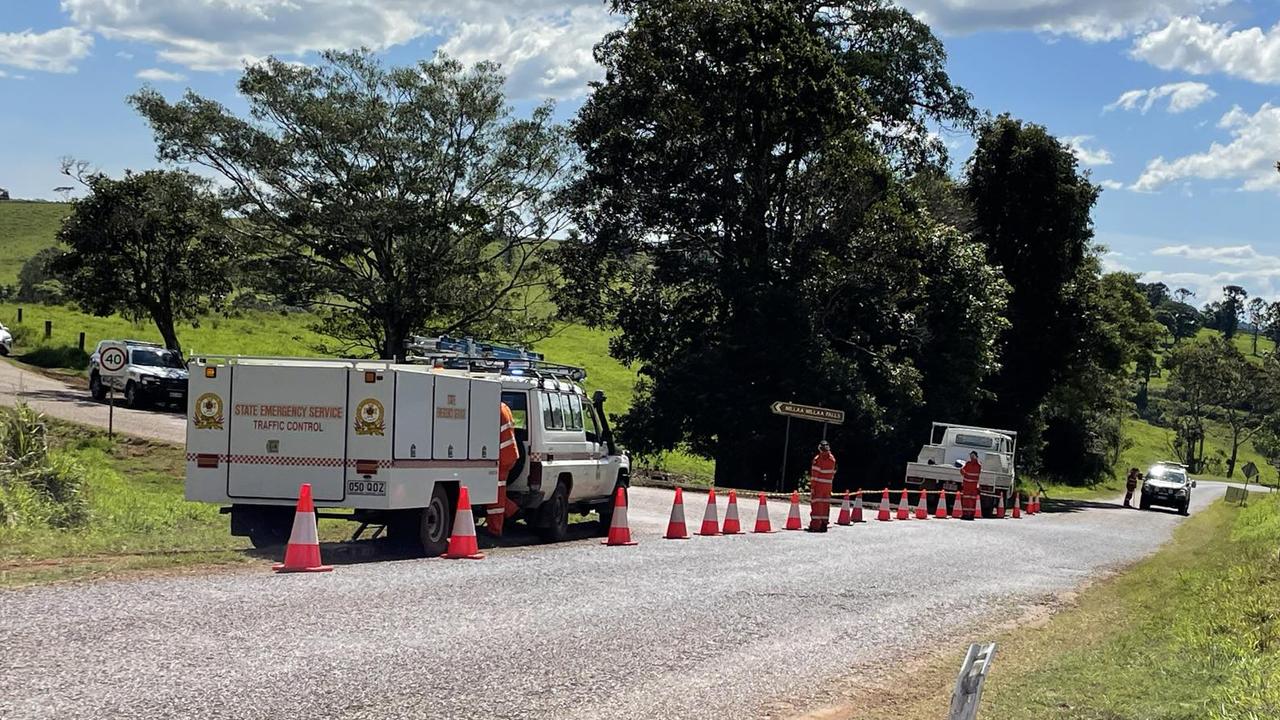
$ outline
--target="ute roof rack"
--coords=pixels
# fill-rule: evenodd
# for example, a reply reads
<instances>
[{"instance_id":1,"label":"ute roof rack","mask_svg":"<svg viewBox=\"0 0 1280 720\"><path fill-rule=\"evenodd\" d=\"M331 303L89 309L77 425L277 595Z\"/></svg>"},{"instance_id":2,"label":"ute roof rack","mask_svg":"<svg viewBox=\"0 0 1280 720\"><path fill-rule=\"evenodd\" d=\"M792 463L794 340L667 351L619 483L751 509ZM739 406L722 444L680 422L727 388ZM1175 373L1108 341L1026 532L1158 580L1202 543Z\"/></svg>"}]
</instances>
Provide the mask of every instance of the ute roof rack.
<instances>
[{"instance_id":1,"label":"ute roof rack","mask_svg":"<svg viewBox=\"0 0 1280 720\"><path fill-rule=\"evenodd\" d=\"M433 337L414 337L407 345L406 361L474 372L490 372L541 379L545 378L564 379L581 382L587 377L584 368L545 361L543 354L522 348L477 341L471 338L452 338L448 336Z\"/></svg>"}]
</instances>

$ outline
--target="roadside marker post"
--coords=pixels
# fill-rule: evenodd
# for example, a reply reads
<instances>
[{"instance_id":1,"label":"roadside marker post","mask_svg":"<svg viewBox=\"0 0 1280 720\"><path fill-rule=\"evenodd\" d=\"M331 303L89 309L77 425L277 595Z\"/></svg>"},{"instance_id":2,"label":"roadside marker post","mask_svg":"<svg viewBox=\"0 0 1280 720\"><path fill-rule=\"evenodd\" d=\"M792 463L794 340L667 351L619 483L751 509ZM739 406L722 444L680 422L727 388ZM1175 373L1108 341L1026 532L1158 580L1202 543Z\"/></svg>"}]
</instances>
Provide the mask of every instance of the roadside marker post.
<instances>
[{"instance_id":1,"label":"roadside marker post","mask_svg":"<svg viewBox=\"0 0 1280 720\"><path fill-rule=\"evenodd\" d=\"M991 643L986 645L971 644L959 674L953 695L947 720L976 720L984 684L995 654L996 644Z\"/></svg>"}]
</instances>

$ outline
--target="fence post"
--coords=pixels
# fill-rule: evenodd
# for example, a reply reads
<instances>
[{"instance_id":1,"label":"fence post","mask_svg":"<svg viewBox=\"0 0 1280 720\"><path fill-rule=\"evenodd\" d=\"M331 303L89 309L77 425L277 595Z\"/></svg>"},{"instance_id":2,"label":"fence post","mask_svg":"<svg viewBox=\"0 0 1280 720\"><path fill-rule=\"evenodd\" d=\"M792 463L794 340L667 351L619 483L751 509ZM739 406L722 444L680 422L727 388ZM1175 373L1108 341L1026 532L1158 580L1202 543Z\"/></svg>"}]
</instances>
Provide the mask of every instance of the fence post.
<instances>
[{"instance_id":1,"label":"fence post","mask_svg":"<svg viewBox=\"0 0 1280 720\"><path fill-rule=\"evenodd\" d=\"M23 321L23 309L19 306L17 309L17 323L21 324Z\"/></svg>"},{"instance_id":2,"label":"fence post","mask_svg":"<svg viewBox=\"0 0 1280 720\"><path fill-rule=\"evenodd\" d=\"M44 323L44 335L45 339L51 338L52 326L52 321L47 319Z\"/></svg>"},{"instance_id":3,"label":"fence post","mask_svg":"<svg viewBox=\"0 0 1280 720\"><path fill-rule=\"evenodd\" d=\"M81 331L78 337L78 349L83 353L85 346L85 332Z\"/></svg>"}]
</instances>

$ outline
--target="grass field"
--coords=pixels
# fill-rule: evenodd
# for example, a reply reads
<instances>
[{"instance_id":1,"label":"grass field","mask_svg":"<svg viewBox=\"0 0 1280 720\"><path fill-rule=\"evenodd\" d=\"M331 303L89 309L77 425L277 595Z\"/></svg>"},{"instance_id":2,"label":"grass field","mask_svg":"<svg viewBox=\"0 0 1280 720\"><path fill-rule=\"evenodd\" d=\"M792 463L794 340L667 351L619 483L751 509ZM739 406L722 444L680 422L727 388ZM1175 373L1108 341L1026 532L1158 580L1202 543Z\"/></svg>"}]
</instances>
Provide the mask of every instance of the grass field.
<instances>
[{"instance_id":1,"label":"grass field","mask_svg":"<svg viewBox=\"0 0 1280 720\"><path fill-rule=\"evenodd\" d=\"M69 212L69 204L15 200L11 201L0 201L0 285L15 284L23 263L38 251L53 244L62 220Z\"/></svg>"}]
</instances>

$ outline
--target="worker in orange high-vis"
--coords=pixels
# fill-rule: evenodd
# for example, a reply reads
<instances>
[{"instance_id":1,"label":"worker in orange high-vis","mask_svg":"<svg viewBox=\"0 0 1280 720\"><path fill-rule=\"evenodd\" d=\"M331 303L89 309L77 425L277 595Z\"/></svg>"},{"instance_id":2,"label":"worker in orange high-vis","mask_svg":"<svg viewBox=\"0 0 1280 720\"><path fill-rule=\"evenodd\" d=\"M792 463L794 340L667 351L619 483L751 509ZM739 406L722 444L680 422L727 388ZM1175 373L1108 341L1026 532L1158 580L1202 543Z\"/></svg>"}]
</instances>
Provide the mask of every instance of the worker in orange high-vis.
<instances>
[{"instance_id":1,"label":"worker in orange high-vis","mask_svg":"<svg viewBox=\"0 0 1280 720\"><path fill-rule=\"evenodd\" d=\"M501 536L505 519L512 513L513 508L509 508L506 488L508 480L520 457L515 430L514 418L508 405L504 402L500 404L500 424L498 458L498 487L497 502L486 509L486 528L493 536Z\"/></svg>"},{"instance_id":2,"label":"worker in orange high-vis","mask_svg":"<svg viewBox=\"0 0 1280 720\"><path fill-rule=\"evenodd\" d=\"M810 471L811 520L808 530L812 532L826 532L829 520L829 499L832 493L832 486L836 469L836 461L826 440L822 440L818 447L818 452L813 459Z\"/></svg>"},{"instance_id":3,"label":"worker in orange high-vis","mask_svg":"<svg viewBox=\"0 0 1280 720\"><path fill-rule=\"evenodd\" d=\"M962 518L966 520L974 520L980 498L979 484L982 467L978 460L977 452L971 452L969 459L963 466L961 470L962 479L961 492Z\"/></svg>"}]
</instances>

